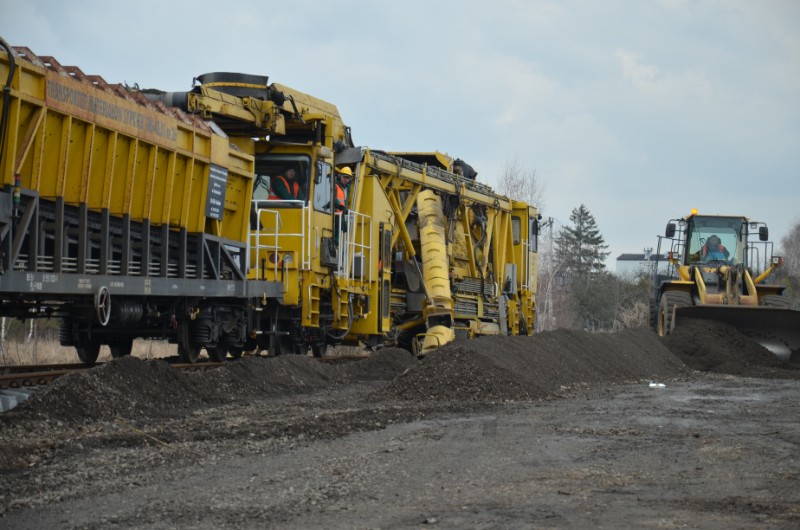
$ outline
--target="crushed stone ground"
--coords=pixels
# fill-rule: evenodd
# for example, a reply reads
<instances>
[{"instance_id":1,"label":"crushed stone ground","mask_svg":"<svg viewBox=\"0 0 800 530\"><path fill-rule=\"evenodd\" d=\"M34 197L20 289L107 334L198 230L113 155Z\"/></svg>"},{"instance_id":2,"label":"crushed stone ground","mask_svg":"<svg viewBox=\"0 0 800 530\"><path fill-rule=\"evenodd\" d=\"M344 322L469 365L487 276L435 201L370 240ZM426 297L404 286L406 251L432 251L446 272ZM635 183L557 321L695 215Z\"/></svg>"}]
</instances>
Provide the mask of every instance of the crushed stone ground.
<instances>
[{"instance_id":1,"label":"crushed stone ground","mask_svg":"<svg viewBox=\"0 0 800 530\"><path fill-rule=\"evenodd\" d=\"M118 359L89 370L64 376L0 418L0 527L6 515L22 527L40 528L47 506L72 506L95 522L85 527L138 527L145 521L173 520L173 525L198 527L239 526L236 521L301 521L304 514L318 513L302 493L279 487L291 479L275 478L279 491L302 500L276 504L262 513L217 511L214 524L203 524L192 506L150 502L131 519L107 518L105 510L124 511L124 505L92 508L92 492L132 491L149 484L171 491L197 468L212 468L225 459L292 458L299 448L321 445L363 434L439 418L471 418L564 403L564 414L579 414L587 406L599 412L587 417L598 424L586 432L592 436L628 437L635 447L638 429L624 425L605 425L604 403L630 391L619 385L655 381L705 387L716 392L728 385L748 387L747 378L800 379L798 365L781 363L761 346L731 330L706 326L694 331L689 326L662 340L648 329L633 329L611 335L561 330L524 337L492 337L455 342L418 360L405 350L385 348L362 360L325 363L304 356L246 357L211 370L191 372L174 370L166 360ZM393 454L398 448L367 445L350 454L330 454L330 467L323 476L349 478L347 484L356 491L363 477L388 485L380 467L344 466L341 461L358 454ZM756 513L780 521L796 521L791 494L786 502L761 506ZM765 447L788 448L797 444L793 431L776 426L763 435ZM683 454L683 435L699 441L700 432L688 433L679 425L694 421L677 411L676 446L663 449ZM681 504L716 514L740 513L726 505L707 504L707 500L694 497ZM773 472L776 488L797 474L780 453ZM553 410L550 429L574 443L587 434L571 426L562 434L558 409ZM617 479L591 469L585 487L602 489ZM723 436L714 448L722 459L736 458L741 450L725 445ZM505 443L492 419L481 428L481 435ZM446 471L451 456L445 450L442 460L418 465ZM487 507L487 526L502 527L503 518ZM667 410L654 404L649 413L659 423ZM60 516L58 508L55 526L72 526L70 515ZM701 398L704 415L718 402ZM336 498L342 486L335 486L324 499ZM779 391L793 395L791 381ZM557 480L572 480L567 468ZM419 443L428 440L423 422ZM738 420L724 424L741 431ZM591 451L582 458L603 457ZM231 500L220 496L221 507Z\"/></svg>"}]
</instances>

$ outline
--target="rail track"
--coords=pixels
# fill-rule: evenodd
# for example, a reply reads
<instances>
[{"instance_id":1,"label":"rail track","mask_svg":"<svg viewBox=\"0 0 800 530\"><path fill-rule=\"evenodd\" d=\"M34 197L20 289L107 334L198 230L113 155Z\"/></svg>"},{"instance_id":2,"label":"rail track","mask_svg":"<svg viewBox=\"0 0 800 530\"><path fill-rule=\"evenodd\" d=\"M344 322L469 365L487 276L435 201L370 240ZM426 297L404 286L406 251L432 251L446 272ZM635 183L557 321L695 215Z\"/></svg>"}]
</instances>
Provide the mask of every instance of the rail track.
<instances>
[{"instance_id":1,"label":"rail track","mask_svg":"<svg viewBox=\"0 0 800 530\"><path fill-rule=\"evenodd\" d=\"M100 362L95 364L75 363L27 365L10 365L0 366L0 413L7 411L15 407L42 388L47 386L60 377L72 373L90 369L101 366L106 363ZM163 360L169 363L175 370L190 371L200 371L212 369L222 366L227 362L235 362L235 359L230 359L225 362L214 362L184 363L172 362L170 357ZM312 357L317 361L327 363L353 361L363 359L365 356L355 355L346 356Z\"/></svg>"},{"instance_id":2,"label":"rail track","mask_svg":"<svg viewBox=\"0 0 800 530\"><path fill-rule=\"evenodd\" d=\"M64 375L90 369L106 363L97 363L93 365L81 363L61 364L17 365L0 366L0 412L5 412L15 407L27 399L36 392ZM225 363L208 362L191 364L175 363L171 364L175 369L196 371L219 367Z\"/></svg>"}]
</instances>

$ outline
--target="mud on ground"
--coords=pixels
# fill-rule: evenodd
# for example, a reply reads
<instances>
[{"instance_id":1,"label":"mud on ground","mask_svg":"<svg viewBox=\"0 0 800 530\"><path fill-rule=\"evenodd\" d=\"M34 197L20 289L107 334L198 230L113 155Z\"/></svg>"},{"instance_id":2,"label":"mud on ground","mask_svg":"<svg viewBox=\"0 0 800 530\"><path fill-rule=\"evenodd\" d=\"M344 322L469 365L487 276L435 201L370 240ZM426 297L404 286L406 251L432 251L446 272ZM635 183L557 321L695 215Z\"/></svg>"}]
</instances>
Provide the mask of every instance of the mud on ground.
<instances>
[{"instance_id":1,"label":"mud on ground","mask_svg":"<svg viewBox=\"0 0 800 530\"><path fill-rule=\"evenodd\" d=\"M361 361L325 365L307 357L244 358L207 372L176 372L165 362L124 358L59 380L0 418L0 525L11 527L272 527L295 528L466 527L681 526L719 528L734 526L795 527L800 524L800 467L796 455L800 439L800 372L796 364L783 364L763 348L732 330L701 325L703 334L687 325L663 341L644 328L607 335L561 330L530 337L497 337L452 343L418 361L403 350L386 348ZM659 469L667 481L659 485Z\"/></svg>"}]
</instances>

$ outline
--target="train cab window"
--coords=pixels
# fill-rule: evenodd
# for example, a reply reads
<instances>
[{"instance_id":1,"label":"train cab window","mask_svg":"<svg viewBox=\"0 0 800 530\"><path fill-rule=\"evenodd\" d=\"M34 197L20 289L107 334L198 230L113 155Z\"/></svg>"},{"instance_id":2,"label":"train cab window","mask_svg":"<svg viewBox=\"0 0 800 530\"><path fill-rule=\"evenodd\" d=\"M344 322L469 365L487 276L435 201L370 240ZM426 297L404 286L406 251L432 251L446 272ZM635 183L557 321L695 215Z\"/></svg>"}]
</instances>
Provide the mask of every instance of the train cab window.
<instances>
[{"instance_id":1,"label":"train cab window","mask_svg":"<svg viewBox=\"0 0 800 530\"><path fill-rule=\"evenodd\" d=\"M253 193L253 201L263 201L268 199L270 192L270 179L268 175L258 174L255 177Z\"/></svg>"},{"instance_id":2,"label":"train cab window","mask_svg":"<svg viewBox=\"0 0 800 530\"><path fill-rule=\"evenodd\" d=\"M530 233L529 252L538 252L539 220L534 218L530 222Z\"/></svg>"},{"instance_id":3,"label":"train cab window","mask_svg":"<svg viewBox=\"0 0 800 530\"><path fill-rule=\"evenodd\" d=\"M270 194L270 180L268 175L260 174L256 174L254 182L253 193L253 199L251 203L250 220L250 229L253 230L263 228L262 223L258 223L258 210L265 207Z\"/></svg>"},{"instance_id":4,"label":"train cab window","mask_svg":"<svg viewBox=\"0 0 800 530\"><path fill-rule=\"evenodd\" d=\"M262 155L256 159L256 170L257 176L254 184L253 199L257 201L271 201L273 207L299 207L303 205L295 200L288 200L282 205L283 200L277 197L272 187L279 179L283 182L283 190L289 185L292 190L296 189L297 200L307 201L309 186L310 161L308 156L302 155L292 155L282 154L280 155ZM286 175L289 170L294 170L294 182L286 179Z\"/></svg>"},{"instance_id":5,"label":"train cab window","mask_svg":"<svg viewBox=\"0 0 800 530\"><path fill-rule=\"evenodd\" d=\"M516 245L520 244L521 240L521 219L516 216L512 216L511 220L512 224L512 230L513 244Z\"/></svg>"},{"instance_id":6,"label":"train cab window","mask_svg":"<svg viewBox=\"0 0 800 530\"><path fill-rule=\"evenodd\" d=\"M316 210L327 213L331 213L332 201L332 186L333 188L331 166L325 162L317 161L314 178L313 195L313 202Z\"/></svg>"}]
</instances>

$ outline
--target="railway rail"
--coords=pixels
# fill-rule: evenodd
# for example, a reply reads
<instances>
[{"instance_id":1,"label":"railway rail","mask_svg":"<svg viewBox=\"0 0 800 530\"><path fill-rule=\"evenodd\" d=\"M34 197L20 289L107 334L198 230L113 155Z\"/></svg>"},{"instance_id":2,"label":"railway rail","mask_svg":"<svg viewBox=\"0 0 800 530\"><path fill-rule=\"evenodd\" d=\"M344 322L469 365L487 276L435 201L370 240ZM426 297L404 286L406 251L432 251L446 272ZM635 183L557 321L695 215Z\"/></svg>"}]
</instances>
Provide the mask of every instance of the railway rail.
<instances>
[{"instance_id":1,"label":"railway rail","mask_svg":"<svg viewBox=\"0 0 800 530\"><path fill-rule=\"evenodd\" d=\"M101 366L106 363L101 362L93 365L80 363L0 366L0 389L15 389L25 387L45 386L59 377L70 373ZM170 363L174 369L197 371L218 367L224 364L219 362L191 363Z\"/></svg>"},{"instance_id":2,"label":"railway rail","mask_svg":"<svg viewBox=\"0 0 800 530\"><path fill-rule=\"evenodd\" d=\"M58 378L68 374L102 366L106 362L101 362L93 365L84 363L41 364L35 365L10 365L0 366L0 413L7 411L15 407L42 388L50 384ZM235 358L224 362L183 363L173 362L171 358L161 359L167 362L175 369L185 371L200 371L212 369L222 366L227 362L234 362ZM313 357L316 361L326 363L356 361L366 358L361 355L346 355L347 356Z\"/></svg>"},{"instance_id":3,"label":"railway rail","mask_svg":"<svg viewBox=\"0 0 800 530\"><path fill-rule=\"evenodd\" d=\"M4 412L12 409L27 399L36 392L64 375L101 366L106 363L98 363L94 365L82 363L67 363L63 364L15 365L0 366L0 412ZM176 363L170 363L175 369L196 371L214 368L222 365L224 363L212 362L194 364Z\"/></svg>"}]
</instances>

